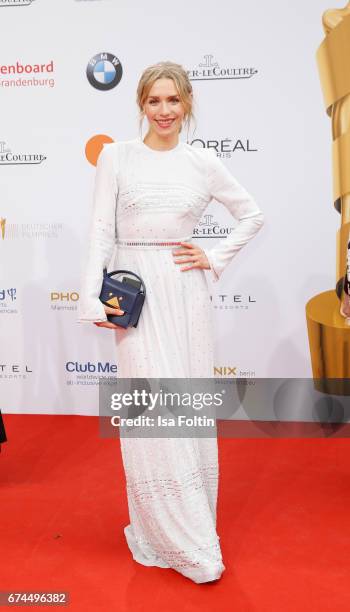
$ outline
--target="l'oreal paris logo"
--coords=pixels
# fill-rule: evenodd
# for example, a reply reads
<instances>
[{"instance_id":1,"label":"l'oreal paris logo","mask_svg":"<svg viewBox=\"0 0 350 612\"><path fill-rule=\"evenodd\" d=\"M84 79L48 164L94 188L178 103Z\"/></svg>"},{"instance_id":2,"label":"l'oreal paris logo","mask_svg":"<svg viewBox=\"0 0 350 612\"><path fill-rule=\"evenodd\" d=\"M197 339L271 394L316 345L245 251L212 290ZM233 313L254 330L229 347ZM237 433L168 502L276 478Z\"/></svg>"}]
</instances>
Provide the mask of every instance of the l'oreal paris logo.
<instances>
[{"instance_id":1,"label":"l'oreal paris logo","mask_svg":"<svg viewBox=\"0 0 350 612\"><path fill-rule=\"evenodd\" d=\"M247 79L257 74L258 70L252 67L239 67L227 66L221 67L218 62L213 61L214 55L210 54L206 54L196 68L191 69L186 71L190 80L215 80L238 79Z\"/></svg>"},{"instance_id":2,"label":"l'oreal paris logo","mask_svg":"<svg viewBox=\"0 0 350 612\"><path fill-rule=\"evenodd\" d=\"M252 145L249 138L236 139L232 138L214 139L207 140L199 138L196 138L189 143L187 143L196 148L203 148L214 149L218 157L230 158L232 154L239 151L246 153L256 152L259 150Z\"/></svg>"},{"instance_id":3,"label":"l'oreal paris logo","mask_svg":"<svg viewBox=\"0 0 350 612\"><path fill-rule=\"evenodd\" d=\"M0 141L0 165L35 165L40 164L47 159L45 155L37 153L13 153L10 148L6 145L6 141Z\"/></svg>"}]
</instances>

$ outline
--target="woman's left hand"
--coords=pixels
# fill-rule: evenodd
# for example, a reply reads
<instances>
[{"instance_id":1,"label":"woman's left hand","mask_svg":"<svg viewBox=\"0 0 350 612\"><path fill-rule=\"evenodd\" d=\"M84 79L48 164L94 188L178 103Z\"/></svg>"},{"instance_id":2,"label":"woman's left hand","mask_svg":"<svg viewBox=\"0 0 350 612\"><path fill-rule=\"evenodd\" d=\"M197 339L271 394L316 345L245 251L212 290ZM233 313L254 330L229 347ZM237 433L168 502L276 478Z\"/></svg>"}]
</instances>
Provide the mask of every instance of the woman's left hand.
<instances>
[{"instance_id":1,"label":"woman's left hand","mask_svg":"<svg viewBox=\"0 0 350 612\"><path fill-rule=\"evenodd\" d=\"M191 264L181 268L181 271L189 270L195 268L210 269L210 265L206 255L202 249L195 244L184 242L180 242L181 246L177 247L172 253L174 257L174 263L181 264L187 262ZM181 247L185 247L185 249L181 249Z\"/></svg>"}]
</instances>

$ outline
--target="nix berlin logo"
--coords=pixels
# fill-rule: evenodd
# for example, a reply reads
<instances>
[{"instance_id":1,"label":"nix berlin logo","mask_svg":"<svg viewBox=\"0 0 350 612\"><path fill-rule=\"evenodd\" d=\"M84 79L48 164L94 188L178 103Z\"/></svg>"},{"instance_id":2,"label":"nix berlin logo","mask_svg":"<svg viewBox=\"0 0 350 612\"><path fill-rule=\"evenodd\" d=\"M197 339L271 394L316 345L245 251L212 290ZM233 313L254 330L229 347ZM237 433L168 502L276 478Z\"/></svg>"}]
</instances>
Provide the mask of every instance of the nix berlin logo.
<instances>
[{"instance_id":1,"label":"nix berlin logo","mask_svg":"<svg viewBox=\"0 0 350 612\"><path fill-rule=\"evenodd\" d=\"M92 57L88 64L86 72L89 83L95 88L103 91L112 89L120 82L123 73L122 66L119 59L114 54L103 52Z\"/></svg>"}]
</instances>

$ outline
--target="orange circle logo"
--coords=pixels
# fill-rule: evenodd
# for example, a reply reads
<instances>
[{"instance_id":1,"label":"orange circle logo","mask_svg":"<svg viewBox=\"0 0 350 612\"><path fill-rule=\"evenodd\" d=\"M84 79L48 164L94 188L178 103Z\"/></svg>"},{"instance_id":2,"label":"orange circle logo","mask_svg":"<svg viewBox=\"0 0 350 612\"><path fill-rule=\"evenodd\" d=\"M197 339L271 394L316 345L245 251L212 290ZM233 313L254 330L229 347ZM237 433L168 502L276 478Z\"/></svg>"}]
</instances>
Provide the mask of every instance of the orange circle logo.
<instances>
[{"instance_id":1,"label":"orange circle logo","mask_svg":"<svg viewBox=\"0 0 350 612\"><path fill-rule=\"evenodd\" d=\"M96 135L89 139L85 147L85 154L87 159L92 165L96 166L99 155L103 147L104 143L111 143L115 141L110 137L102 134L103 135Z\"/></svg>"}]
</instances>

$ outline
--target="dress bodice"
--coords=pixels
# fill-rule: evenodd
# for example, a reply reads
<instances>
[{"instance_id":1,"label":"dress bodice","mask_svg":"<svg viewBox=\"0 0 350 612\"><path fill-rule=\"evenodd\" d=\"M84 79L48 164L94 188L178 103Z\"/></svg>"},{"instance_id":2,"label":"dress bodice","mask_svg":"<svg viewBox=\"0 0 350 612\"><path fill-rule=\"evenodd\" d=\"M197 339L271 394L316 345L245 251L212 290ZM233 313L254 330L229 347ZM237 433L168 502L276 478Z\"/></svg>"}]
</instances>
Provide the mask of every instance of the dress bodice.
<instances>
[{"instance_id":1,"label":"dress bodice","mask_svg":"<svg viewBox=\"0 0 350 612\"><path fill-rule=\"evenodd\" d=\"M180 141L173 149L162 151L153 150L139 138L129 140L105 144L98 158L93 197L93 209L90 226L88 258L84 269L81 290L79 322L88 321L106 321L106 316L99 298L103 277L103 268L108 267L117 239L154 240L176 239L191 236L195 227L212 199L219 201L226 207L238 222L233 232L213 248L203 249L209 262L213 281L218 281L223 271L234 256L259 230L263 221L263 216L254 199L229 171L213 149L198 148Z\"/></svg>"},{"instance_id":2,"label":"dress bodice","mask_svg":"<svg viewBox=\"0 0 350 612\"><path fill-rule=\"evenodd\" d=\"M173 149L165 151L157 151L145 145L140 138L134 140L111 144L116 179L116 194L117 199L116 212L116 229L117 237L123 239L130 238L134 239L175 238L191 234L211 199L208 188L206 168L206 151L181 142Z\"/></svg>"}]
</instances>

